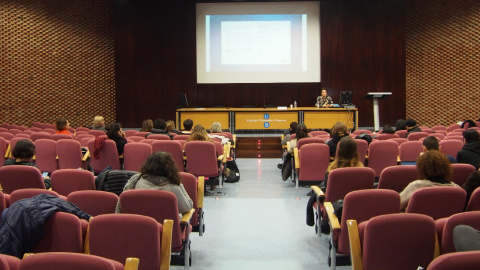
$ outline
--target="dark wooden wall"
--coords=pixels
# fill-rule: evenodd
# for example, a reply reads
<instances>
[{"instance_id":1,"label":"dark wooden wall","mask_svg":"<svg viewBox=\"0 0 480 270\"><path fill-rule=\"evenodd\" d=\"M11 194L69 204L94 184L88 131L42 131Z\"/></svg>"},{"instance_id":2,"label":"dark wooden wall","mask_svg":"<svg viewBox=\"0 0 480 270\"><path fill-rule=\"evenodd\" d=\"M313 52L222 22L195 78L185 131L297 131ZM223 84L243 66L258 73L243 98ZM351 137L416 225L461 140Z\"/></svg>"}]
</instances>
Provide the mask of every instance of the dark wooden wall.
<instances>
[{"instance_id":1,"label":"dark wooden wall","mask_svg":"<svg viewBox=\"0 0 480 270\"><path fill-rule=\"evenodd\" d=\"M364 99L366 93L372 91L388 91L394 94L380 102L381 124L387 123L394 124L396 120L405 116L405 0L353 0L321 1L321 83L222 84L196 84L195 22L195 1L125 0L117 0L115 15L116 86L117 121L128 127L139 126L144 119L155 118L174 119L178 93L186 92L189 104L209 107L220 105L235 107L250 104L261 107L266 103L278 105L290 105L295 99L299 106L313 106L322 85L327 88L334 101L338 101L340 91L348 90L353 92L353 102L359 109L359 126L373 126L372 101Z\"/></svg>"}]
</instances>

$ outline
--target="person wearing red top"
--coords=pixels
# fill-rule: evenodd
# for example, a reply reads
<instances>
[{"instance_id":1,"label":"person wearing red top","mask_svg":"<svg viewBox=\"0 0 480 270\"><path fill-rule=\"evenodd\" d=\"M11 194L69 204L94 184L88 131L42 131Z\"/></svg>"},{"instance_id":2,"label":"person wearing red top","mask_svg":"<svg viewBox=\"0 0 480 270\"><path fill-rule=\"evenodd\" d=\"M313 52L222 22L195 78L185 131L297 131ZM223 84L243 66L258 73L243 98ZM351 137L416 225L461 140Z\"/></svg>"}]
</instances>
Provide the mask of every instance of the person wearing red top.
<instances>
[{"instance_id":1,"label":"person wearing red top","mask_svg":"<svg viewBox=\"0 0 480 270\"><path fill-rule=\"evenodd\" d=\"M55 134L66 134L70 135L72 134L68 131L69 125L69 123L67 119L65 118L58 118L56 122L56 128L57 130Z\"/></svg>"}]
</instances>

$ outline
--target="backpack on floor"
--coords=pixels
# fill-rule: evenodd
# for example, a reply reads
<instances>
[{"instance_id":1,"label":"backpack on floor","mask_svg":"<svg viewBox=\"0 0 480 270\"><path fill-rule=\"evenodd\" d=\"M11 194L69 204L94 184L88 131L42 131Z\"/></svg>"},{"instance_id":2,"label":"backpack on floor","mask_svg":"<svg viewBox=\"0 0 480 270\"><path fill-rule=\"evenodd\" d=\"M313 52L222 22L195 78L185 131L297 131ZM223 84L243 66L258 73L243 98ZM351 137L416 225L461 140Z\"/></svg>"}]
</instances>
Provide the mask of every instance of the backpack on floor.
<instances>
[{"instance_id":1,"label":"backpack on floor","mask_svg":"<svg viewBox=\"0 0 480 270\"><path fill-rule=\"evenodd\" d=\"M240 179L240 173L237 165L234 159L232 158L228 158L230 159L227 159L225 167L223 171L223 174L225 178L225 182L230 183L238 182Z\"/></svg>"}]
</instances>

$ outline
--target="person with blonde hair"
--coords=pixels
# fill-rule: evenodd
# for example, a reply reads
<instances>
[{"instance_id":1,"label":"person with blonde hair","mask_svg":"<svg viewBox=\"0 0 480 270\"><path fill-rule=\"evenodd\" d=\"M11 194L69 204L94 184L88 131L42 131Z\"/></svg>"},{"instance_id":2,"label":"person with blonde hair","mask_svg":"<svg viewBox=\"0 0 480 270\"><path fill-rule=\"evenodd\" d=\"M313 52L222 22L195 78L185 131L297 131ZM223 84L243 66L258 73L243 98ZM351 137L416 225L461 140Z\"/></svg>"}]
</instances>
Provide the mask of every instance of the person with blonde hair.
<instances>
[{"instance_id":1,"label":"person with blonde hair","mask_svg":"<svg viewBox=\"0 0 480 270\"><path fill-rule=\"evenodd\" d=\"M186 142L193 141L208 141L213 142L213 140L211 139L203 126L199 124L195 125L190 136L186 141Z\"/></svg>"},{"instance_id":2,"label":"person with blonde hair","mask_svg":"<svg viewBox=\"0 0 480 270\"><path fill-rule=\"evenodd\" d=\"M335 157L338 142L344 137L349 135L348 131L348 127L342 122L338 122L332 127L331 134L331 139L327 141L327 145L329 146L330 150L330 155L331 157Z\"/></svg>"},{"instance_id":3,"label":"person with blonde hair","mask_svg":"<svg viewBox=\"0 0 480 270\"><path fill-rule=\"evenodd\" d=\"M456 184L447 180L452 174L452 165L446 156L439 151L428 151L421 155L417 159L417 171L421 180L416 180L407 185L403 191L400 194L401 199L400 210L405 211L410 198L414 191L426 187L445 186L460 187Z\"/></svg>"},{"instance_id":4,"label":"person with blonde hair","mask_svg":"<svg viewBox=\"0 0 480 270\"><path fill-rule=\"evenodd\" d=\"M105 122L104 117L100 116L95 116L93 121L92 130L101 130L106 132L105 127Z\"/></svg>"},{"instance_id":5,"label":"person with blonde hair","mask_svg":"<svg viewBox=\"0 0 480 270\"><path fill-rule=\"evenodd\" d=\"M142 122L142 127L140 131L141 132L151 132L153 128L153 120L151 119L147 119Z\"/></svg>"},{"instance_id":6,"label":"person with blonde hair","mask_svg":"<svg viewBox=\"0 0 480 270\"><path fill-rule=\"evenodd\" d=\"M167 120L169 121L166 121L166 132L177 134L181 134L180 133L179 131L175 129L175 122L171 120Z\"/></svg>"}]
</instances>

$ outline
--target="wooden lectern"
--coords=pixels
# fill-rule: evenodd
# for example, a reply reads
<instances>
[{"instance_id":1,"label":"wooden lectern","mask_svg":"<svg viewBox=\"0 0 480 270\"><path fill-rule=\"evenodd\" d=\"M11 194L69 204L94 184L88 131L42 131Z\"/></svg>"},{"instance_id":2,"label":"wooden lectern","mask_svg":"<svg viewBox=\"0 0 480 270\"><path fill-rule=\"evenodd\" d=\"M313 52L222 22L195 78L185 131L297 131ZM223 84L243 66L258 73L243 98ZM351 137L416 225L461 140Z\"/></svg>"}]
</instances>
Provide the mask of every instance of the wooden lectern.
<instances>
[{"instance_id":1,"label":"wooden lectern","mask_svg":"<svg viewBox=\"0 0 480 270\"><path fill-rule=\"evenodd\" d=\"M373 107L374 123L374 127L375 131L379 131L380 130L379 117L379 110L378 101L379 99L392 94L391 92L368 92L366 96L366 98L371 98L373 101Z\"/></svg>"}]
</instances>

